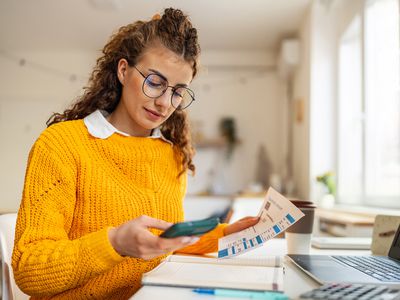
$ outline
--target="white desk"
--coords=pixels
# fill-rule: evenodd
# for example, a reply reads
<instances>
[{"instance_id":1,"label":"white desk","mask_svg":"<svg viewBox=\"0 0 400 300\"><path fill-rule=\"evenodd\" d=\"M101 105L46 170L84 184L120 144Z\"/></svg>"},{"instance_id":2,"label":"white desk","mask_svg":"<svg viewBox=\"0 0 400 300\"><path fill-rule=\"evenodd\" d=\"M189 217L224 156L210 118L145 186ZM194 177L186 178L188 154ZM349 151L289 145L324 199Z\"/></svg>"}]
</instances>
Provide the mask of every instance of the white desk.
<instances>
[{"instance_id":1,"label":"white desk","mask_svg":"<svg viewBox=\"0 0 400 300\"><path fill-rule=\"evenodd\" d=\"M136 300L163 299L164 300L184 300L188 299L193 300L238 300L238 298L223 297L219 297L211 295L197 294L193 292L191 288L158 287L156 286L144 286L132 297L129 299ZM297 299L300 294L319 286L318 284L289 261L285 259L284 268L285 266L284 283L284 292L292 299ZM260 257L268 255L286 255L286 243L285 239L274 239L269 241L263 246L245 254L242 256L255 256ZM313 248L310 254L352 254L357 255L370 253L369 251L361 250L321 250Z\"/></svg>"}]
</instances>

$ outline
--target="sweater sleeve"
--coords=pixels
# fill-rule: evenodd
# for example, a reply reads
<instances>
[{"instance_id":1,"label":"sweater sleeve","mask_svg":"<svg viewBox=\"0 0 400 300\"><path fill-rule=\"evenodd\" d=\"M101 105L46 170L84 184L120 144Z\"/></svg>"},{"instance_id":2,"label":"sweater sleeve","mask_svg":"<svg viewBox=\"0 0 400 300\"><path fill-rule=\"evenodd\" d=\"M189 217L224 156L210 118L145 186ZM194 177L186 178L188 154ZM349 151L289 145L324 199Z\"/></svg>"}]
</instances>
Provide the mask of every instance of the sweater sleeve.
<instances>
[{"instance_id":1,"label":"sweater sleeve","mask_svg":"<svg viewBox=\"0 0 400 300\"><path fill-rule=\"evenodd\" d=\"M23 292L33 296L51 296L76 287L82 285L90 279L108 270L124 259L112 248L108 238L108 227L73 240L69 239L68 234L73 218L76 196L76 163L71 154L65 153L68 151L55 151L39 138L34 145L29 155L22 200L17 219L12 265L16 282Z\"/></svg>"},{"instance_id":2,"label":"sweater sleeve","mask_svg":"<svg viewBox=\"0 0 400 300\"><path fill-rule=\"evenodd\" d=\"M224 228L228 226L228 224L219 224L215 229L203 235L198 242L192 245L183 248L178 250L177 253L198 254L203 254L207 253L216 252L218 251L218 239L224 236Z\"/></svg>"}]
</instances>

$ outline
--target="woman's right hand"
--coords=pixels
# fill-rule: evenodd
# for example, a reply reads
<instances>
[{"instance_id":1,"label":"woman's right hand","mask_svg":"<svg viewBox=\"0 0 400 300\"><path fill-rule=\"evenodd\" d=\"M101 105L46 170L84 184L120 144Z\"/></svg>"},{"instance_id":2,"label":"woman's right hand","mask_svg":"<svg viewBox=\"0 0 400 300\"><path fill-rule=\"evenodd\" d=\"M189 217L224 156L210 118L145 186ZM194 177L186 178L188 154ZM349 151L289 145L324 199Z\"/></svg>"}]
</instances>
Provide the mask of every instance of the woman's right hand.
<instances>
[{"instance_id":1,"label":"woman's right hand","mask_svg":"<svg viewBox=\"0 0 400 300\"><path fill-rule=\"evenodd\" d=\"M174 224L165 221L142 215L142 216L124 223L118 227L112 228L109 230L108 235L110 242L113 247L120 255L133 257L148 260L156 257L179 249L194 243L198 241L199 237L188 237L188 236L173 238L162 238L151 233L147 228L156 228L164 231Z\"/></svg>"}]
</instances>

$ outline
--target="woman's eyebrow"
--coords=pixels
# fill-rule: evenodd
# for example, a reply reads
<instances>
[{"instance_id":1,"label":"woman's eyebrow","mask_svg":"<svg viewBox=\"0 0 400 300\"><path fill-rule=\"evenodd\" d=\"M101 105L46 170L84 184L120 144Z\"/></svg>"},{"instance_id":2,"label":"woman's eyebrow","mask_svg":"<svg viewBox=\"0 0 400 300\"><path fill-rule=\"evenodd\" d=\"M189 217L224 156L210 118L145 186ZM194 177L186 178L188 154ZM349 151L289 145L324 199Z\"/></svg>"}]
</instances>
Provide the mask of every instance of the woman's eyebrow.
<instances>
[{"instance_id":1,"label":"woman's eyebrow","mask_svg":"<svg viewBox=\"0 0 400 300\"><path fill-rule=\"evenodd\" d=\"M168 79L163 74L158 71L154 69L148 69L149 71L158 75L168 82ZM183 83L179 83L174 86L176 87L187 87L188 85Z\"/></svg>"}]
</instances>

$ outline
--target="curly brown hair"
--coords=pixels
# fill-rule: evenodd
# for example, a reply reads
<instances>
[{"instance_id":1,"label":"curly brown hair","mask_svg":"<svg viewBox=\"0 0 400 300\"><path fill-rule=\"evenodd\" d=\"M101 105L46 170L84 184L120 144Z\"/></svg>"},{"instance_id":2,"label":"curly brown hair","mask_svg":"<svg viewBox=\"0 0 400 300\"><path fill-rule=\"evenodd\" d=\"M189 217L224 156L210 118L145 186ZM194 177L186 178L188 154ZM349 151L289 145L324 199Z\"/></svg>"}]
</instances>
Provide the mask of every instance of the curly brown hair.
<instances>
[{"instance_id":1,"label":"curly brown hair","mask_svg":"<svg viewBox=\"0 0 400 300\"><path fill-rule=\"evenodd\" d=\"M122 86L117 76L117 70L119 59L126 59L130 67L135 65L147 48L154 43L159 42L191 64L194 78L197 72L200 49L198 41L197 31L192 25L187 16L180 9L166 8L162 16L157 15L149 21L137 21L122 27L112 36L102 51L103 55L98 59L89 79L88 84L84 89L84 93L71 106L62 113L55 113L46 121L47 126L63 121L81 119L99 109L104 110L109 113L113 112L119 103L122 91ZM162 134L173 143L176 152L182 161L182 170L179 176L189 169L194 175L195 167L192 161L195 152L192 144L188 119L186 112L181 110L176 110L161 127Z\"/></svg>"}]
</instances>

